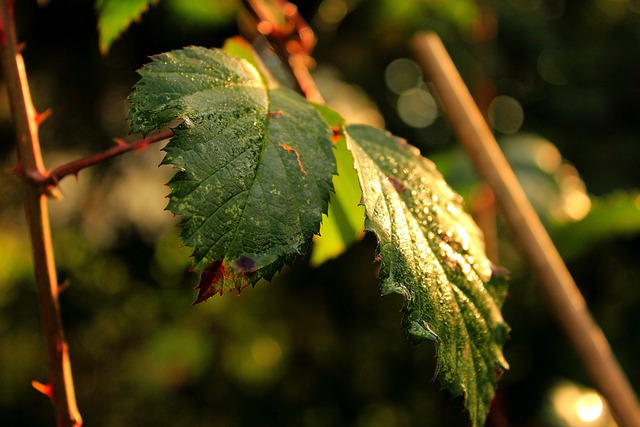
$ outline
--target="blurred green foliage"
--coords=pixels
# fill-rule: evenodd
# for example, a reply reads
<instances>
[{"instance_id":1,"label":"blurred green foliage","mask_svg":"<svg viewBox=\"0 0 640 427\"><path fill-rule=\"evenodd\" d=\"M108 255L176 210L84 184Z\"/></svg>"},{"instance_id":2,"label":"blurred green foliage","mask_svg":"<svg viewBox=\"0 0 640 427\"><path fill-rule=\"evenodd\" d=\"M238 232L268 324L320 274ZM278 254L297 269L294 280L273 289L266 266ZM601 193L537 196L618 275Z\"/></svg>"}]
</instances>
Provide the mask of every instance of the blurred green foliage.
<instances>
[{"instance_id":1,"label":"blurred green foliage","mask_svg":"<svg viewBox=\"0 0 640 427\"><path fill-rule=\"evenodd\" d=\"M431 344L411 348L400 328L400 297L379 298L372 238L367 237L342 256L313 269L304 261L278 275L274 282L192 307L196 277L188 272L188 250L179 248L175 219L162 210L167 170L155 170L159 153L153 148L100 166L63 182L64 201L52 201L55 245L60 279L70 283L61 300L81 413L89 426L183 426L192 425L241 426L445 426L467 424L460 400L452 401L430 381L435 368ZM389 130L418 145L426 156L433 156L463 193L477 185L456 173L463 169L449 150L457 145L442 113L430 127L412 129L399 118L394 99L384 84L384 70L394 59L411 56L406 41L415 29L437 29L472 90L490 85L495 93L517 99L525 113L521 132L543 136L573 168L591 202L590 211L579 221L549 216L545 219L596 317L636 389L640 388L640 311L638 211L640 110L640 11L635 0L448 2L438 1L320 0L298 4L302 12L318 30L317 61L340 71L342 79L360 85L379 108ZM189 45L219 46L238 29L231 13L206 25L177 10L176 2L160 1L119 39L105 58L100 56L93 1L65 0L38 7L34 1L15 4L20 38L28 43L24 54L36 108L55 112L41 128L47 165L111 147L111 138L127 135L125 97L137 78L135 72L150 55ZM46 365L18 179L5 172L0 178L0 417L3 425L54 425L51 404L30 387L31 379L46 382ZM556 326L499 218L500 263L512 271L513 280L503 314L513 331L504 353L511 366L499 387L499 403L488 422L506 417L509 425L546 425L545 401L557 378L590 385L568 342ZM514 144L513 160L530 179L530 192L546 191L551 201L562 197L557 175L535 168L535 161L519 161L532 146L516 133L511 142L499 134L502 144ZM16 166L8 103L0 101L0 167ZM483 16L493 17L498 32L477 33L479 28L492 29ZM122 201L146 200L131 207ZM543 196L539 211L549 207Z\"/></svg>"},{"instance_id":2,"label":"blurred green foliage","mask_svg":"<svg viewBox=\"0 0 640 427\"><path fill-rule=\"evenodd\" d=\"M114 40L135 21L139 20L142 13L148 9L151 0L130 0L126 1L114 0L96 0L96 9L98 17L98 22L99 42L101 53L106 54Z\"/></svg>"}]
</instances>

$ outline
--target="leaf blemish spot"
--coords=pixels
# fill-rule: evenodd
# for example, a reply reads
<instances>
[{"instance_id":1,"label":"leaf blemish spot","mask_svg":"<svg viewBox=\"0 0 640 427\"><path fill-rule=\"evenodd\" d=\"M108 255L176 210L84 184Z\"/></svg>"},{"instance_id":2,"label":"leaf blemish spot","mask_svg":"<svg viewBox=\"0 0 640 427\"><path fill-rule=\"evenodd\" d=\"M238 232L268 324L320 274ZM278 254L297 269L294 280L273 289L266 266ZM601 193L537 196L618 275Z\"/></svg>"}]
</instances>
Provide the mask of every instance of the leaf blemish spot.
<instances>
[{"instance_id":1,"label":"leaf blemish spot","mask_svg":"<svg viewBox=\"0 0 640 427\"><path fill-rule=\"evenodd\" d=\"M241 274L248 275L252 275L257 270L255 261L247 256L241 256L235 263L236 268Z\"/></svg>"},{"instance_id":2,"label":"leaf blemish spot","mask_svg":"<svg viewBox=\"0 0 640 427\"><path fill-rule=\"evenodd\" d=\"M287 144L283 143L279 143L279 146L283 148L286 152L291 153L291 152L295 153L298 165L301 172L305 175L307 175L307 172L302 164L300 156L296 149Z\"/></svg>"},{"instance_id":3,"label":"leaf blemish spot","mask_svg":"<svg viewBox=\"0 0 640 427\"><path fill-rule=\"evenodd\" d=\"M394 188L398 193L403 193L406 189L406 188L403 182L399 179L394 176L388 176L389 181L390 181Z\"/></svg>"},{"instance_id":4,"label":"leaf blemish spot","mask_svg":"<svg viewBox=\"0 0 640 427\"><path fill-rule=\"evenodd\" d=\"M283 114L283 112L279 110L275 110L277 111L273 111L269 112L270 119L271 118L280 118Z\"/></svg>"},{"instance_id":5,"label":"leaf blemish spot","mask_svg":"<svg viewBox=\"0 0 640 427\"><path fill-rule=\"evenodd\" d=\"M337 127L332 127L332 140L333 144L336 144L339 140L341 138L344 136L343 133L342 129Z\"/></svg>"}]
</instances>

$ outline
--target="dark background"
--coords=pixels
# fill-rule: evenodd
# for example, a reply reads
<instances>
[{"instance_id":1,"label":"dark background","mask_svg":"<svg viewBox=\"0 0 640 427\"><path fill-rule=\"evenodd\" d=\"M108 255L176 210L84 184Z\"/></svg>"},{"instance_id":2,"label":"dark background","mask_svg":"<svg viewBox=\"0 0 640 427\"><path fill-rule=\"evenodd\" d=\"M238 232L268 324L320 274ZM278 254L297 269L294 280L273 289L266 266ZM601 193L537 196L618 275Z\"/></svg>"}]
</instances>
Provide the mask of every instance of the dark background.
<instances>
[{"instance_id":1,"label":"dark background","mask_svg":"<svg viewBox=\"0 0 640 427\"><path fill-rule=\"evenodd\" d=\"M370 235L340 257L313 269L304 258L270 283L262 282L238 296L230 293L194 307L196 275L188 272L188 249L180 249L176 219L164 210L169 167L156 168L162 157L158 146L141 153L132 153L63 181L64 201L51 201L59 279L72 285L62 294L62 311L71 353L78 403L86 425L99 426L435 426L468 425L460 399L453 399L431 380L435 369L433 344L412 347L400 327L400 296L381 298L376 281L375 244ZM397 97L385 84L385 68L395 59L412 57L407 43L415 30L437 30L479 103L486 110L496 95L516 100L524 113L521 125L509 135L496 131L532 198L543 201L536 205L636 390L640 385L640 238L640 172L640 3L630 0L543 1L519 0L438 2L377 0L361 1L326 0L300 3L302 14L317 28L318 44L315 55L327 85L349 83L348 90L326 98L359 103L366 94L392 132L408 139L436 162L456 189L471 201L479 188L441 111L431 126L415 128L404 123L396 108ZM104 58L98 50L95 8L90 1L52 0L42 8L34 1L17 2L17 23L36 109L54 112L40 129L45 161L49 167L113 146L112 138L127 136L126 98L148 56L187 45L221 46L225 38L237 34L236 1L200 2L160 1L123 35ZM584 425L561 423L551 401L559 383L579 390L592 384L540 295L533 277L516 253L501 220L497 219L500 263L512 271L513 281L503 314L513 330L504 351L512 369L504 375L488 426ZM51 404L30 387L31 379L46 382L46 364L18 178L5 172L0 177L0 418L4 426L54 425ZM0 108L0 161L3 168L15 166L15 147L7 101L3 98ZM572 219L556 214L551 205L570 204L571 189L590 196L591 212ZM567 163L552 170L540 168L535 159L538 147L557 147ZM349 13L329 22L317 11L332 6ZM204 9L193 16L180 3L192 3ZM540 72L542 59L556 74Z\"/></svg>"}]
</instances>

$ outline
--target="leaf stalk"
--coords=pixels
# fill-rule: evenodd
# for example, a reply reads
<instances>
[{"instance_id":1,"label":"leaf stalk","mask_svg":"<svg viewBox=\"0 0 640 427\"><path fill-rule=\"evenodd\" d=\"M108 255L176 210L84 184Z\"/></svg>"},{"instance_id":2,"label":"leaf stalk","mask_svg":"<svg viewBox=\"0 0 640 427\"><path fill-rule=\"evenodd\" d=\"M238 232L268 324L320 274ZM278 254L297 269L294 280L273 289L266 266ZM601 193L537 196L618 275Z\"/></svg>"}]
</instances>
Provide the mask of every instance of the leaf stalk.
<instances>
[{"instance_id":1,"label":"leaf stalk","mask_svg":"<svg viewBox=\"0 0 640 427\"><path fill-rule=\"evenodd\" d=\"M314 32L298 11L295 5L285 0L243 0L244 5L256 22L255 27L260 35L265 37L291 73L300 93L304 95L307 100L319 104L324 104L324 100L311 75L310 68L314 63L311 53L316 42Z\"/></svg>"},{"instance_id":2,"label":"leaf stalk","mask_svg":"<svg viewBox=\"0 0 640 427\"><path fill-rule=\"evenodd\" d=\"M102 152L64 164L53 169L45 174L41 174L31 178L37 183L43 186L45 192L49 193L59 182L63 178L69 175L77 175L82 170L108 160L124 153L136 150L143 150L151 144L171 138L174 134L173 130L167 129L142 139L126 143L116 140L117 145L103 152Z\"/></svg>"}]
</instances>

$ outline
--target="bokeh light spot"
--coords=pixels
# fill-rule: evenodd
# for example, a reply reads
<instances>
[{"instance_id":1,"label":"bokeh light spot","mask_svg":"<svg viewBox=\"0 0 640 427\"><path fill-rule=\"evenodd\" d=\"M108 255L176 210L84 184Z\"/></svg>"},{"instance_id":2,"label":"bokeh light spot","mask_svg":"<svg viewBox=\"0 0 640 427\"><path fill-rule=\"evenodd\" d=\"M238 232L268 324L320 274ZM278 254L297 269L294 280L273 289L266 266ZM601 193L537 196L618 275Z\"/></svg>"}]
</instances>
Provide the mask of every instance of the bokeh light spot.
<instances>
[{"instance_id":1,"label":"bokeh light spot","mask_svg":"<svg viewBox=\"0 0 640 427\"><path fill-rule=\"evenodd\" d=\"M547 49L540 53L537 62L537 69L541 78L547 82L554 85L565 85L569 80L568 75L562 63L561 57L562 59L561 53L550 49Z\"/></svg>"},{"instance_id":2,"label":"bokeh light spot","mask_svg":"<svg viewBox=\"0 0 640 427\"><path fill-rule=\"evenodd\" d=\"M562 157L558 149L552 144L545 141L541 141L533 154L534 161L539 168L545 172L552 173L559 168L562 162Z\"/></svg>"},{"instance_id":3,"label":"bokeh light spot","mask_svg":"<svg viewBox=\"0 0 640 427\"><path fill-rule=\"evenodd\" d=\"M314 23L323 30L330 30L334 28L342 21L349 11L349 8L347 4L344 0L324 0L320 5Z\"/></svg>"},{"instance_id":4,"label":"bokeh light spot","mask_svg":"<svg viewBox=\"0 0 640 427\"><path fill-rule=\"evenodd\" d=\"M408 90L417 88L422 81L422 73L418 64L413 60L406 58L401 58L393 61L386 67L384 75L387 87L394 93L399 95Z\"/></svg>"},{"instance_id":5,"label":"bokeh light spot","mask_svg":"<svg viewBox=\"0 0 640 427\"><path fill-rule=\"evenodd\" d=\"M489 121L496 131L506 134L514 134L519 131L524 121L524 112L522 107L518 101L513 97L501 95L493 99L489 107Z\"/></svg>"},{"instance_id":6,"label":"bokeh light spot","mask_svg":"<svg viewBox=\"0 0 640 427\"><path fill-rule=\"evenodd\" d=\"M589 392L582 395L577 401L575 407L578 417L581 421L588 422L594 422L602 416L604 407L603 402L599 395L594 392Z\"/></svg>"},{"instance_id":7,"label":"bokeh light spot","mask_svg":"<svg viewBox=\"0 0 640 427\"><path fill-rule=\"evenodd\" d=\"M282 357L282 350L280 344L274 339L268 336L264 336L254 340L251 345L251 354L256 364L263 368L271 368L277 365L280 361Z\"/></svg>"},{"instance_id":8,"label":"bokeh light spot","mask_svg":"<svg viewBox=\"0 0 640 427\"><path fill-rule=\"evenodd\" d=\"M414 88L403 92L398 99L397 106L398 116L408 125L415 128L423 128L432 124L438 116L438 107L436 102L432 95L424 88Z\"/></svg>"}]
</instances>

